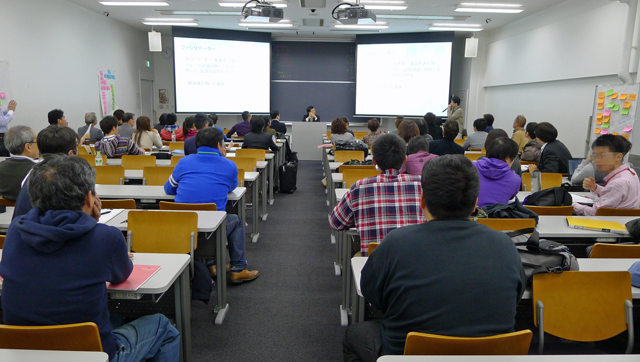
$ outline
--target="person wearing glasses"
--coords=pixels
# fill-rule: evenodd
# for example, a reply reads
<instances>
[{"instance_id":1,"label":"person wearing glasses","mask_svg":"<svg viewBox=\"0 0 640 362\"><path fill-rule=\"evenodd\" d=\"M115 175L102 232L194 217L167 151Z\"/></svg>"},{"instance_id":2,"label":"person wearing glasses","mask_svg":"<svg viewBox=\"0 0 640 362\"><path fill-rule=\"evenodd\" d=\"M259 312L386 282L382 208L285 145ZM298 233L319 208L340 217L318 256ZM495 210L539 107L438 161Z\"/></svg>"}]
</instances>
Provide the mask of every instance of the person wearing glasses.
<instances>
[{"instance_id":1,"label":"person wearing glasses","mask_svg":"<svg viewBox=\"0 0 640 362\"><path fill-rule=\"evenodd\" d=\"M23 180L37 162L36 160L39 156L39 151L36 142L36 134L32 129L26 126L14 126L5 134L4 143L12 157L0 162L0 197L14 202L17 198L21 188L21 184Z\"/></svg>"},{"instance_id":2,"label":"person wearing glasses","mask_svg":"<svg viewBox=\"0 0 640 362\"><path fill-rule=\"evenodd\" d=\"M629 165L623 164L623 159L632 147L631 143L622 136L602 135L592 143L593 158L597 170L606 173L604 186L599 186L594 177L584 178L583 187L598 197L593 206L583 205L573 202L574 214L579 215L592 216L596 214L597 209L601 207L627 209L633 209L640 208L640 181L635 171Z\"/></svg>"}]
</instances>

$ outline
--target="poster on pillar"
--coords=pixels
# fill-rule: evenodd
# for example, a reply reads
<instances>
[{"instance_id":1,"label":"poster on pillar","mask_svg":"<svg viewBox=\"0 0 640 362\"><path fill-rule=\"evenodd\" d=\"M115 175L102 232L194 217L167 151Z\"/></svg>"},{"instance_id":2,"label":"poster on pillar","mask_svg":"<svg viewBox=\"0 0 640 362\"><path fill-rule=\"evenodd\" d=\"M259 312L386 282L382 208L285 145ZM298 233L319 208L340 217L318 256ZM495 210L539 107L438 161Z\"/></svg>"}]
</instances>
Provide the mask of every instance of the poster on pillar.
<instances>
[{"instance_id":1,"label":"poster on pillar","mask_svg":"<svg viewBox=\"0 0 640 362\"><path fill-rule=\"evenodd\" d=\"M114 110L116 109L115 98L115 72L109 69L99 69L99 87L100 89L99 96L103 118L105 116L112 115Z\"/></svg>"},{"instance_id":2,"label":"poster on pillar","mask_svg":"<svg viewBox=\"0 0 640 362\"><path fill-rule=\"evenodd\" d=\"M640 88L640 84L620 84L616 85L598 85L596 88L592 117L588 139L588 147L591 148L591 144L601 135L611 134L623 136L633 143L632 153L636 154L640 153L640 146L635 146L634 134L640 135L640 132L634 132L635 124L638 119L638 99Z\"/></svg>"}]
</instances>

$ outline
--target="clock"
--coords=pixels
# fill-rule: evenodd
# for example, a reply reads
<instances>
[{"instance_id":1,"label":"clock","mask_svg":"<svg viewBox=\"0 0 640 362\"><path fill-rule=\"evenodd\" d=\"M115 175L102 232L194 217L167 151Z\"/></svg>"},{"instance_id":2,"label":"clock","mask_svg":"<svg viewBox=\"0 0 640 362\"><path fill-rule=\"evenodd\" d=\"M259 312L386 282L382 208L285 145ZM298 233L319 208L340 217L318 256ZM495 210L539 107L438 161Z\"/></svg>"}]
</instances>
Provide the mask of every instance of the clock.
<instances>
[{"instance_id":1,"label":"clock","mask_svg":"<svg viewBox=\"0 0 640 362\"><path fill-rule=\"evenodd\" d=\"M172 48L166 47L165 46L162 50L161 55L164 59L171 59L173 55L173 51Z\"/></svg>"}]
</instances>

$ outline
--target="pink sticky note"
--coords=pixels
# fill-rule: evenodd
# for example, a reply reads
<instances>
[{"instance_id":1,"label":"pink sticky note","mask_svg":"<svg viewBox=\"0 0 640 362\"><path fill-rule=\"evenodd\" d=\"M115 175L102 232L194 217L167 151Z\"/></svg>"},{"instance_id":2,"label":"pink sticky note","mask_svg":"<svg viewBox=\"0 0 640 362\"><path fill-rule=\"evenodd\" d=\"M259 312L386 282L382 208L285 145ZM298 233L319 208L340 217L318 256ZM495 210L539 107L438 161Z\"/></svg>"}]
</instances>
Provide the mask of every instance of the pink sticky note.
<instances>
[{"instance_id":1,"label":"pink sticky note","mask_svg":"<svg viewBox=\"0 0 640 362\"><path fill-rule=\"evenodd\" d=\"M602 129L600 134L603 135L605 135L609 133L609 130L607 129Z\"/></svg>"},{"instance_id":2,"label":"pink sticky note","mask_svg":"<svg viewBox=\"0 0 640 362\"><path fill-rule=\"evenodd\" d=\"M624 128L624 132L630 132L634 129L633 128L632 126L629 126Z\"/></svg>"},{"instance_id":3,"label":"pink sticky note","mask_svg":"<svg viewBox=\"0 0 640 362\"><path fill-rule=\"evenodd\" d=\"M100 71L100 74L101 76L105 74L104 73L103 71Z\"/></svg>"},{"instance_id":4,"label":"pink sticky note","mask_svg":"<svg viewBox=\"0 0 640 362\"><path fill-rule=\"evenodd\" d=\"M3 91L1 94L0 92L0 99L6 99L6 95Z\"/></svg>"},{"instance_id":5,"label":"pink sticky note","mask_svg":"<svg viewBox=\"0 0 640 362\"><path fill-rule=\"evenodd\" d=\"M609 116L611 115L611 111L610 110L606 110L605 112L604 110L604 116Z\"/></svg>"},{"instance_id":6,"label":"pink sticky note","mask_svg":"<svg viewBox=\"0 0 640 362\"><path fill-rule=\"evenodd\" d=\"M101 84L106 85L107 83L107 81L105 80L101 82L103 83Z\"/></svg>"}]
</instances>

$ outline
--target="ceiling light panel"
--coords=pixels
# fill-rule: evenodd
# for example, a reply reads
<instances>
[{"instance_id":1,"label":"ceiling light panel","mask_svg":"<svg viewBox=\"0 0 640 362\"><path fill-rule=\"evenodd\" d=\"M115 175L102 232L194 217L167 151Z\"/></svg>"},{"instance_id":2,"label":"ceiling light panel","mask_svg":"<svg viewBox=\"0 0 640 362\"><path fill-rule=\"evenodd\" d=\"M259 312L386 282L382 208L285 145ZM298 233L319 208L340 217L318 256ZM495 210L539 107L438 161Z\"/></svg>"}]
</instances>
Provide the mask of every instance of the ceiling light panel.
<instances>
[{"instance_id":1,"label":"ceiling light panel","mask_svg":"<svg viewBox=\"0 0 640 362\"><path fill-rule=\"evenodd\" d=\"M134 1L103 1L99 3L106 6L168 6L170 5L166 2L154 2Z\"/></svg>"}]
</instances>

